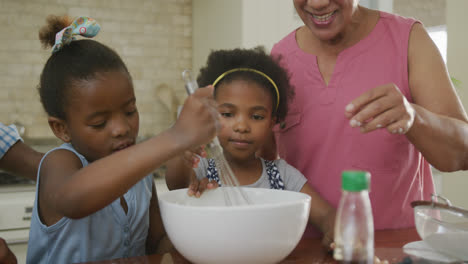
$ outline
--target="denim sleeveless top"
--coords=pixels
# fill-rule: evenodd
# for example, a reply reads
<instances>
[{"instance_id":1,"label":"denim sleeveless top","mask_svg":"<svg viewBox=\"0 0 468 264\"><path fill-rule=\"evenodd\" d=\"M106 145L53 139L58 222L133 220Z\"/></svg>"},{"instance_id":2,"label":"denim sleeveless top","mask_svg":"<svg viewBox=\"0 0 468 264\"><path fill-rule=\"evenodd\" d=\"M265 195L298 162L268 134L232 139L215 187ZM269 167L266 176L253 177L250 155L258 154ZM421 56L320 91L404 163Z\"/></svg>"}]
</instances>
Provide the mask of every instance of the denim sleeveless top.
<instances>
[{"instance_id":1,"label":"denim sleeveless top","mask_svg":"<svg viewBox=\"0 0 468 264\"><path fill-rule=\"evenodd\" d=\"M81 160L83 167L88 166L88 161L69 144L64 144L48 152L41 161L37 176L36 193L30 230L27 257L27 263L33 264L46 263L71 263L93 261L143 255L145 254L145 246L149 225L149 210L153 180L152 175L148 175L128 190L124 197L128 205L128 211L126 215L118 198L104 208L86 217L79 219L72 219L64 217L51 226L47 226L42 223L38 214L38 201L39 179L42 162L49 153L58 149L65 149L71 151Z\"/></svg>"}]
</instances>

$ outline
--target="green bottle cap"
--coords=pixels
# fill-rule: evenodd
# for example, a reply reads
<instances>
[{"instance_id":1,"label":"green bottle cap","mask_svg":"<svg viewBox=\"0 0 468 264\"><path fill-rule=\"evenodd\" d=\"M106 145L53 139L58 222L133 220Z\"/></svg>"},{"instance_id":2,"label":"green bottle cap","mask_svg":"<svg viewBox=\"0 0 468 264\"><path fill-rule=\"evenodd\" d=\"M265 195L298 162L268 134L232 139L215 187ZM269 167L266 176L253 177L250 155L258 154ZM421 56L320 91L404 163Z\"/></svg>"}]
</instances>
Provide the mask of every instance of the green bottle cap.
<instances>
[{"instance_id":1,"label":"green bottle cap","mask_svg":"<svg viewBox=\"0 0 468 264\"><path fill-rule=\"evenodd\" d=\"M342 174L342 189L346 191L354 192L358 192L363 190L367 190L369 189L370 179L370 173L366 171L343 171Z\"/></svg>"}]
</instances>

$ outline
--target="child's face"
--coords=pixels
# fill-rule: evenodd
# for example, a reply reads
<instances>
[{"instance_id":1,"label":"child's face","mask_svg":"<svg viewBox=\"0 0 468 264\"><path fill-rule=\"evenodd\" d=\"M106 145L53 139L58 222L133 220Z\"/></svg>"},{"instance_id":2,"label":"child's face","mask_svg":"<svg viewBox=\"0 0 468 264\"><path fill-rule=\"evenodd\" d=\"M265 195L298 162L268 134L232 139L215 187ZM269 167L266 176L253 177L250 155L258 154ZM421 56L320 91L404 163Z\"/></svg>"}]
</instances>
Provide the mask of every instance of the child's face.
<instances>
[{"instance_id":1,"label":"child's face","mask_svg":"<svg viewBox=\"0 0 468 264\"><path fill-rule=\"evenodd\" d=\"M133 86L131 81L126 73L118 71L99 73L95 79L88 81L80 81L70 90L69 99L69 104L65 109L67 118L66 123L67 128L72 145L83 155L90 161L96 160L109 155L117 151L135 144L135 141L138 134L139 124L139 115L137 110Z\"/></svg>"},{"instance_id":2,"label":"child's face","mask_svg":"<svg viewBox=\"0 0 468 264\"><path fill-rule=\"evenodd\" d=\"M222 128L218 135L218 137L227 157L238 160L243 160L255 157L255 153L264 143L271 131L274 121L272 117L272 95L267 88L263 87L252 81L236 80L229 83L219 85L216 89L216 99L221 117Z\"/></svg>"}]
</instances>

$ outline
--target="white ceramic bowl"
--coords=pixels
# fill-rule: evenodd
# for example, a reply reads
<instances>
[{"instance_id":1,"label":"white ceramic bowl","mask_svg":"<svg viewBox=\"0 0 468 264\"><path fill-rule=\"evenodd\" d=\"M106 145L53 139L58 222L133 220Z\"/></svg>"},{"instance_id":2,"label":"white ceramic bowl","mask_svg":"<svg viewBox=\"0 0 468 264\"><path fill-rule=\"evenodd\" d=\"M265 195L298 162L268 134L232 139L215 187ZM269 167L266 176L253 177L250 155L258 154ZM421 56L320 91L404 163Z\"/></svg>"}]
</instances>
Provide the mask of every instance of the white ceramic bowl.
<instances>
[{"instance_id":1,"label":"white ceramic bowl","mask_svg":"<svg viewBox=\"0 0 468 264\"><path fill-rule=\"evenodd\" d=\"M443 205L440 207L429 205L419 205L414 207L416 229L421 238L431 247L435 250L460 260L468 261L468 215L461 213L462 209L455 210L451 207Z\"/></svg>"},{"instance_id":2,"label":"white ceramic bowl","mask_svg":"<svg viewBox=\"0 0 468 264\"><path fill-rule=\"evenodd\" d=\"M169 237L176 248L185 258L195 263L256 263L276 263L288 256L298 243L302 236L308 221L311 197L299 192L253 188L243 188L254 204L241 206L228 207L224 205L224 199L221 187L213 190L206 191L199 199L187 196L187 189L176 190L160 194L158 198L163 222Z\"/></svg>"}]
</instances>

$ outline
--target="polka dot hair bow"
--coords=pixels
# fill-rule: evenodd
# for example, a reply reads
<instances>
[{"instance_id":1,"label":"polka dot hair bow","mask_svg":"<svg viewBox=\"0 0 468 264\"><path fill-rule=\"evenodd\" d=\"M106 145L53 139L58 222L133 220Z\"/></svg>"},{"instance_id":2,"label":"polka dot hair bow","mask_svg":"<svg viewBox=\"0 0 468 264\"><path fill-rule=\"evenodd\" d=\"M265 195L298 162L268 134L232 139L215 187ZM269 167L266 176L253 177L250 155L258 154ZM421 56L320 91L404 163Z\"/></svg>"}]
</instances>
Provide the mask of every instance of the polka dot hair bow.
<instances>
[{"instance_id":1,"label":"polka dot hair bow","mask_svg":"<svg viewBox=\"0 0 468 264\"><path fill-rule=\"evenodd\" d=\"M87 17L79 17L69 26L65 28L56 34L55 44L53 47L52 53L59 51L63 46L68 45L71 41L76 40L75 36L80 35L89 38L91 38L97 35L100 29L100 25L94 19Z\"/></svg>"}]
</instances>

